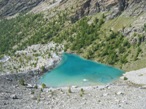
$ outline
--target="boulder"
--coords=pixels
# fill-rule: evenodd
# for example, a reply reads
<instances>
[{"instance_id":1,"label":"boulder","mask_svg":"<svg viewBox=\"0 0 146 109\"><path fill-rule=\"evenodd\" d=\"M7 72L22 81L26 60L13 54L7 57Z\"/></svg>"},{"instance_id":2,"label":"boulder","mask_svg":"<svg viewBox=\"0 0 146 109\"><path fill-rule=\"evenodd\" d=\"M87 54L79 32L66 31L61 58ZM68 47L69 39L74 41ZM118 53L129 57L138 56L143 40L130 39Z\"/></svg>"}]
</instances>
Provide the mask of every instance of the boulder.
<instances>
[{"instance_id":1,"label":"boulder","mask_svg":"<svg viewBox=\"0 0 146 109\"><path fill-rule=\"evenodd\" d=\"M9 97L13 99L18 99L17 95L13 94Z\"/></svg>"},{"instance_id":2,"label":"boulder","mask_svg":"<svg viewBox=\"0 0 146 109\"><path fill-rule=\"evenodd\" d=\"M124 93L120 91L119 91L115 94L119 95L123 95Z\"/></svg>"}]
</instances>

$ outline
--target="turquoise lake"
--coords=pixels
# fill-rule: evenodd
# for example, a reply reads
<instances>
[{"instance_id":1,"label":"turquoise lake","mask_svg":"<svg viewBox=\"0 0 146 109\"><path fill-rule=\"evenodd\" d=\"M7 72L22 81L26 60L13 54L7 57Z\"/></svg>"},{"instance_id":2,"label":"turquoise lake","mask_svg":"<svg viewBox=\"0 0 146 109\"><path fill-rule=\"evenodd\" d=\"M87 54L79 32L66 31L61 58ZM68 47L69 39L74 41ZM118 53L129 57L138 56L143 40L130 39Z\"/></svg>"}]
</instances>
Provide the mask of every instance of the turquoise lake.
<instances>
[{"instance_id":1,"label":"turquoise lake","mask_svg":"<svg viewBox=\"0 0 146 109\"><path fill-rule=\"evenodd\" d=\"M78 56L74 54L64 53L62 56L62 60L58 66L51 71L50 72L46 72L40 79L39 82L40 84L44 83L45 84L49 87L58 87L75 86L86 86L93 85L106 84L111 82L117 79L121 76L123 75L124 71L121 70L116 68L99 63L88 60L85 59Z\"/></svg>"}]
</instances>

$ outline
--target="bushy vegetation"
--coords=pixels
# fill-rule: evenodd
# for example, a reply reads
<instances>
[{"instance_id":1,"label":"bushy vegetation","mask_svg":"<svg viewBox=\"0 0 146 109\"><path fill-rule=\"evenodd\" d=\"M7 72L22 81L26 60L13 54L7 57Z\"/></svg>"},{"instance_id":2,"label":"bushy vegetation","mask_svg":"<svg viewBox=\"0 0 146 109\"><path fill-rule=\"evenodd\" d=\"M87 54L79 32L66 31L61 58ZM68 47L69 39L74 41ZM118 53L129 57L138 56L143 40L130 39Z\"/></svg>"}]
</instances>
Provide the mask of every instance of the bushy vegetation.
<instances>
[{"instance_id":1,"label":"bushy vegetation","mask_svg":"<svg viewBox=\"0 0 146 109\"><path fill-rule=\"evenodd\" d=\"M42 86L43 89L46 88L46 84L43 83Z\"/></svg>"},{"instance_id":2,"label":"bushy vegetation","mask_svg":"<svg viewBox=\"0 0 146 109\"><path fill-rule=\"evenodd\" d=\"M126 37L125 37L119 32L115 32L109 29L110 30L102 30L101 28L104 23L104 14L100 19L96 18L95 17L94 21L90 24L89 25L90 17L85 17L80 20L73 25L73 26L66 30L62 31L62 33L57 35L57 37L54 37L54 38L57 43L61 43L65 41L63 40L67 41L65 43L66 51L73 51L84 56L85 58L97 60L97 61L105 63L112 65L119 64L123 64L128 62L127 58L129 49L131 46L131 45Z\"/></svg>"},{"instance_id":3,"label":"bushy vegetation","mask_svg":"<svg viewBox=\"0 0 146 109\"><path fill-rule=\"evenodd\" d=\"M72 93L71 88L70 86L68 89L68 93Z\"/></svg>"},{"instance_id":4,"label":"bushy vegetation","mask_svg":"<svg viewBox=\"0 0 146 109\"><path fill-rule=\"evenodd\" d=\"M81 98L84 94L85 93L83 88L81 88L80 93Z\"/></svg>"},{"instance_id":5,"label":"bushy vegetation","mask_svg":"<svg viewBox=\"0 0 146 109\"><path fill-rule=\"evenodd\" d=\"M65 18L65 13L59 13L55 18L50 20L46 18L41 14L33 14L21 15L15 18L9 19L10 20L5 19L1 20L0 23L0 54L8 54L15 52L16 50L23 49L30 45L40 43L47 43L51 37L56 36L62 28L66 19Z\"/></svg>"},{"instance_id":6,"label":"bushy vegetation","mask_svg":"<svg viewBox=\"0 0 146 109\"><path fill-rule=\"evenodd\" d=\"M26 85L24 79L20 79L19 82L19 84L23 86Z\"/></svg>"},{"instance_id":7,"label":"bushy vegetation","mask_svg":"<svg viewBox=\"0 0 146 109\"><path fill-rule=\"evenodd\" d=\"M128 80L128 78L126 77L124 77L124 80Z\"/></svg>"},{"instance_id":8,"label":"bushy vegetation","mask_svg":"<svg viewBox=\"0 0 146 109\"><path fill-rule=\"evenodd\" d=\"M75 52L75 53L79 54L88 59L90 59L111 65L119 65L126 64L129 60L128 58L129 56L131 61L132 59L135 61L139 58L137 58L141 52L140 46L139 48L140 43L134 47L133 46L126 37L121 34L121 32L111 30L111 28L103 28L103 27L105 23L105 18L104 14L99 17L95 17L93 20L91 15L86 17L86 16L79 20L74 23L71 23L71 19L69 19L67 12L61 12L54 17L49 19L45 17L41 14L35 14L19 15L18 17L7 20L5 19L0 21L0 57L3 57L3 54L7 54L11 55L13 53L17 50L20 50L26 48L26 47L31 45L40 43L45 44L43 43L48 43L48 41L54 41L57 43L64 44L65 48L65 51ZM137 53L130 57L131 50L132 46L135 49L137 49ZM140 37L139 40L143 40L143 37ZM146 28L146 24L144 27Z\"/></svg>"},{"instance_id":9,"label":"bushy vegetation","mask_svg":"<svg viewBox=\"0 0 146 109\"><path fill-rule=\"evenodd\" d=\"M38 25L42 25L41 22L41 20L42 16L40 15L29 15L21 16L21 15L17 17L9 20L5 19L0 21L0 34L1 38L0 43L0 53L6 53L9 51L7 50L12 50L12 47L15 45L19 44L20 41L24 40L24 38L25 38L32 34L32 32L34 32Z\"/></svg>"}]
</instances>

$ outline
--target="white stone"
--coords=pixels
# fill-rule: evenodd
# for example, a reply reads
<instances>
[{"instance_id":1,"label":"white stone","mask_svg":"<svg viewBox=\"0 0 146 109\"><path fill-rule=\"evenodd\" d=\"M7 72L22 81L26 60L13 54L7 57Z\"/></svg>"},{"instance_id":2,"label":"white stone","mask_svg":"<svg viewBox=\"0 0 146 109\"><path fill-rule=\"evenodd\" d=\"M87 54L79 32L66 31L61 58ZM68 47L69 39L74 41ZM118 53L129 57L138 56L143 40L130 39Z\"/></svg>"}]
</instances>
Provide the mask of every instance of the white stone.
<instances>
[{"instance_id":1,"label":"white stone","mask_svg":"<svg viewBox=\"0 0 146 109\"><path fill-rule=\"evenodd\" d=\"M18 99L18 97L14 94L10 96L12 99Z\"/></svg>"},{"instance_id":2,"label":"white stone","mask_svg":"<svg viewBox=\"0 0 146 109\"><path fill-rule=\"evenodd\" d=\"M33 88L34 87L30 84L26 84L28 85L25 87L29 88Z\"/></svg>"},{"instance_id":3,"label":"white stone","mask_svg":"<svg viewBox=\"0 0 146 109\"><path fill-rule=\"evenodd\" d=\"M124 94L124 93L120 91L115 94L119 95Z\"/></svg>"},{"instance_id":4,"label":"white stone","mask_svg":"<svg viewBox=\"0 0 146 109\"><path fill-rule=\"evenodd\" d=\"M142 89L146 89L146 85L145 85L140 88Z\"/></svg>"},{"instance_id":5,"label":"white stone","mask_svg":"<svg viewBox=\"0 0 146 109\"><path fill-rule=\"evenodd\" d=\"M104 93L103 96L107 96L108 94L109 93Z\"/></svg>"}]
</instances>

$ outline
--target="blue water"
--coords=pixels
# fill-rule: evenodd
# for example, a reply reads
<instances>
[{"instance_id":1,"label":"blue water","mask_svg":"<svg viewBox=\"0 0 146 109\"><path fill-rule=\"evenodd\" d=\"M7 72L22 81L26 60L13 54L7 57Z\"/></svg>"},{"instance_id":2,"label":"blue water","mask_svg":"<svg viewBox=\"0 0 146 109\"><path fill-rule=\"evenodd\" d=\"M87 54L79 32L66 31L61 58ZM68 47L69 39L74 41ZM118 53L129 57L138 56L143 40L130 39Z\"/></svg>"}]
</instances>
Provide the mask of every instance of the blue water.
<instances>
[{"instance_id":1,"label":"blue water","mask_svg":"<svg viewBox=\"0 0 146 109\"><path fill-rule=\"evenodd\" d=\"M54 87L71 86L75 85L80 86L84 86L101 84L105 84L113 81L117 79L121 76L122 76L124 72L121 70L99 63L87 60L80 57L76 55L72 54L64 53L62 57L62 60L60 64L53 70L44 74L40 79L39 81L41 84L43 83L50 87Z\"/></svg>"}]
</instances>

